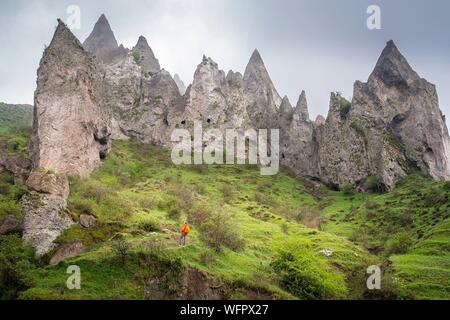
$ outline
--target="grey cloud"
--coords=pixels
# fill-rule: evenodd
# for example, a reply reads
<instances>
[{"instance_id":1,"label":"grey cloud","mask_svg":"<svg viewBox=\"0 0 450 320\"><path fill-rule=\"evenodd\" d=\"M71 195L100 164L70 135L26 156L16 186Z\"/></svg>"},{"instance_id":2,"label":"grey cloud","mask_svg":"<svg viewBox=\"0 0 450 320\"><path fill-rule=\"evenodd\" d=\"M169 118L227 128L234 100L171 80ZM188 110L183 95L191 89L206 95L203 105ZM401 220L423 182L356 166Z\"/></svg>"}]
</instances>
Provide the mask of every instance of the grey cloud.
<instances>
[{"instance_id":1,"label":"grey cloud","mask_svg":"<svg viewBox=\"0 0 450 320\"><path fill-rule=\"evenodd\" d=\"M450 114L450 78L448 74L450 67L450 44L448 40L450 3L445 0L398 0L394 1L344 0L340 1L324 0L299 1L295 0L148 0L123 1L119 0L99 1L3 0L0 4L0 40L3 46L0 56L0 101L15 103L32 103L37 67L45 44L49 43L58 17L67 18L66 10L68 5L78 4L82 11L82 28L74 32L82 41L88 36L96 20L101 13L106 13L119 42L128 47L133 46L141 34L145 36L164 68L171 72L180 74L185 83L189 83L203 54L210 56L225 70L231 69L242 72L254 48L258 48L281 96L287 94L294 105L302 89L306 89L312 116L327 113L330 91L342 91L346 97L351 96L354 81L367 79L386 41L393 39L416 71L428 80L436 84L444 113ZM380 5L382 12L382 31L369 31L366 27L366 8L373 3Z\"/></svg>"}]
</instances>

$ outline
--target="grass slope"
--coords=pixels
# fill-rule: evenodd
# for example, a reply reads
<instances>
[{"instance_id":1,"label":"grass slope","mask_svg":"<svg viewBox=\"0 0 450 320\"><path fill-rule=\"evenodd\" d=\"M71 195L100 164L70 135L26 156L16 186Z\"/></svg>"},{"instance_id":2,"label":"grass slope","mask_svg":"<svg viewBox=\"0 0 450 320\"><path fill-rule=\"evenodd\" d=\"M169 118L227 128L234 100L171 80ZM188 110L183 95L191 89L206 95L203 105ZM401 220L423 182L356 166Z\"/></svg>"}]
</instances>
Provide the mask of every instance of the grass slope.
<instances>
[{"instance_id":1,"label":"grass slope","mask_svg":"<svg viewBox=\"0 0 450 320\"><path fill-rule=\"evenodd\" d=\"M33 110L32 106L26 105L11 105L0 103L0 147L5 150L9 155L20 154L28 158L28 152L27 147L30 135L31 135L31 126L33 114Z\"/></svg>"},{"instance_id":2,"label":"grass slope","mask_svg":"<svg viewBox=\"0 0 450 320\"><path fill-rule=\"evenodd\" d=\"M84 298L107 299L116 297L143 298L144 292L143 287L150 271L140 269L139 256L156 250L172 259L180 258L184 265L206 272L235 287L256 289L278 298L339 298L360 297L365 281L362 277L356 280L355 275L377 261L364 250L342 237L308 228L299 223L291 214L300 207L318 207L317 199L307 192L307 184L285 172L273 177L260 176L258 168L246 166L175 166L171 164L169 154L161 149L149 146L141 146L133 142L115 142L113 152L100 170L87 180L72 180L72 193L69 200L69 208L75 220L82 213L94 214L100 223L99 227L89 230L75 227L67 231L58 241L63 244L80 238L91 247L91 251L56 267L48 267L36 273L36 285L24 294L22 298ZM119 265L111 249L111 239L118 231L132 246L130 258L125 268ZM80 265L84 276L82 289L75 292L63 289L66 265L74 263ZM188 247L180 248L176 241L180 225L187 218L192 221L193 229L188 238ZM294 286L295 282L311 284L312 289L305 292ZM238 289L230 293L230 298L247 298ZM203 223L212 217L213 221L207 228L216 228L212 234L207 232ZM333 257L327 258L321 253L320 249L331 249L334 253ZM287 252L293 253L294 257L286 263L281 257ZM215 236L219 234L224 237L216 242ZM219 244L230 243L228 247ZM278 261L278 268L273 267Z\"/></svg>"},{"instance_id":3,"label":"grass slope","mask_svg":"<svg viewBox=\"0 0 450 320\"><path fill-rule=\"evenodd\" d=\"M262 177L255 166L173 166L167 151L151 146L142 146L132 140L114 143L113 151L101 169L87 180L71 179L70 211L75 221L82 213L96 215L99 224L90 230L77 226L70 229L57 240L61 245L81 239L91 250L56 266L48 266L45 260L34 260L31 248L24 246L19 237L14 235L0 236L0 298L45 299L144 299L150 278L164 278L164 290L170 299L178 294L177 282L186 266L206 272L224 284L224 297L232 299L272 297L289 299L384 298L450 299L450 224L449 183L433 181L419 174L414 174L404 180L391 192L384 194L359 194L347 188L342 193L293 177L286 169L274 177ZM0 146L13 154L26 154L31 126L31 108L0 104ZM21 217L19 199L26 189L13 185L12 176L3 173L0 177L0 220L9 215ZM379 263L384 271L381 291L376 293L365 290L366 266ZM82 272L82 290L68 290L66 268L72 264L80 265ZM176 242L181 223L187 218L193 226L186 248L180 248ZM130 247L125 264L121 263L114 247L119 235ZM334 256L328 259L321 253L322 249L333 249Z\"/></svg>"}]
</instances>

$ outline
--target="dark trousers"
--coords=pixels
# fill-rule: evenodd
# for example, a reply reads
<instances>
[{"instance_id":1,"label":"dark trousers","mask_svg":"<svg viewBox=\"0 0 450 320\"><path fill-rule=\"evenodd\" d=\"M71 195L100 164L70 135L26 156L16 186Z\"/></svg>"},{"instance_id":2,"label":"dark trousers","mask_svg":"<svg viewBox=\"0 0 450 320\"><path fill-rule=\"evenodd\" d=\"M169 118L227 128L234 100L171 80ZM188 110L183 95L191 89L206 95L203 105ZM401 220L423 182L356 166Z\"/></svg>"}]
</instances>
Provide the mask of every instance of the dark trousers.
<instances>
[{"instance_id":1,"label":"dark trousers","mask_svg":"<svg viewBox=\"0 0 450 320\"><path fill-rule=\"evenodd\" d=\"M181 246L185 246L186 244L186 236L188 235L182 234L181 233L179 240L179 245Z\"/></svg>"}]
</instances>

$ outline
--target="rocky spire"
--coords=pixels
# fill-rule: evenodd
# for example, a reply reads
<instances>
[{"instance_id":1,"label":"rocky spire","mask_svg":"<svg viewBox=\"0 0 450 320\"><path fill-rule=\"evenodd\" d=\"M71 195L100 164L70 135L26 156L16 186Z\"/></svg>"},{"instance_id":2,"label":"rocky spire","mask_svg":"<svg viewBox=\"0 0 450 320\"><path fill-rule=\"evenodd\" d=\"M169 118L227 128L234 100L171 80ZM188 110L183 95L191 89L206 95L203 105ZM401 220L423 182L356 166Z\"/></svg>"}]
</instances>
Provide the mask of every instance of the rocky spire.
<instances>
[{"instance_id":1,"label":"rocky spire","mask_svg":"<svg viewBox=\"0 0 450 320\"><path fill-rule=\"evenodd\" d=\"M175 73L174 78L175 83L176 83L181 95L185 95L184 94L186 91L186 87L184 83L178 74L176 74Z\"/></svg>"},{"instance_id":2,"label":"rocky spire","mask_svg":"<svg viewBox=\"0 0 450 320\"><path fill-rule=\"evenodd\" d=\"M219 69L218 64L209 57L203 56L202 62L198 66L194 74L192 85L188 89L185 95L188 101L186 108L187 115L185 116L195 119L201 119L206 122L212 124L216 124L225 117L224 113L226 109L226 99L223 93L225 91L226 77L224 71Z\"/></svg>"},{"instance_id":3,"label":"rocky spire","mask_svg":"<svg viewBox=\"0 0 450 320\"><path fill-rule=\"evenodd\" d=\"M301 95L300 95L296 106L294 111L295 115L297 115L299 119L300 120L304 121L308 121L309 119L309 115L307 102L306 95L305 91L302 91Z\"/></svg>"},{"instance_id":4,"label":"rocky spire","mask_svg":"<svg viewBox=\"0 0 450 320\"><path fill-rule=\"evenodd\" d=\"M106 153L105 147L109 148L109 131L108 118L103 103L102 85L99 72L95 62L64 23L58 20L58 26L50 45L45 51L38 70L37 87L35 94L35 115L32 142L33 164L35 168L43 167L53 169L56 173L75 175L84 175L88 174L98 167Z\"/></svg>"},{"instance_id":5,"label":"rocky spire","mask_svg":"<svg viewBox=\"0 0 450 320\"><path fill-rule=\"evenodd\" d=\"M24 227L23 238L26 243L34 246L39 257L55 247L54 240L74 223L65 212L69 190L68 176L86 176L101 165L101 160L105 158L110 148L110 119L103 102L103 86L97 64L91 56L61 20L58 20L58 25L51 43L46 49L40 63L37 76L37 87L35 94L33 132L31 141L33 169L27 181L29 193L23 197Z\"/></svg>"},{"instance_id":6,"label":"rocky spire","mask_svg":"<svg viewBox=\"0 0 450 320\"><path fill-rule=\"evenodd\" d=\"M261 57L261 56L256 48L250 59L245 71L244 76L244 87L247 94L259 96L258 100L262 98L267 99L266 103L273 103L276 108L280 106L282 100L275 88L267 70Z\"/></svg>"},{"instance_id":7,"label":"rocky spire","mask_svg":"<svg viewBox=\"0 0 450 320\"><path fill-rule=\"evenodd\" d=\"M292 112L293 110L292 105L291 105L289 100L287 96L283 96L285 97L283 98L279 109L281 114L288 114Z\"/></svg>"},{"instance_id":8,"label":"rocky spire","mask_svg":"<svg viewBox=\"0 0 450 320\"><path fill-rule=\"evenodd\" d=\"M421 80L417 73L413 70L407 61L398 49L392 40L387 43L387 44L378 60L374 70L369 79L369 82L375 78L382 80L387 86L396 85L410 85L416 81Z\"/></svg>"},{"instance_id":9,"label":"rocky spire","mask_svg":"<svg viewBox=\"0 0 450 320\"><path fill-rule=\"evenodd\" d=\"M152 75L160 71L161 69L159 62L156 58L145 37L144 36L140 36L136 45L133 50L133 54L137 62L142 68L144 74Z\"/></svg>"},{"instance_id":10,"label":"rocky spire","mask_svg":"<svg viewBox=\"0 0 450 320\"><path fill-rule=\"evenodd\" d=\"M126 53L123 47L119 48L117 41L106 17L104 14L102 14L95 25L93 30L89 36L85 41L83 45L86 50L90 52L94 55L101 61L105 63L109 63L114 62L117 58L125 56Z\"/></svg>"}]
</instances>

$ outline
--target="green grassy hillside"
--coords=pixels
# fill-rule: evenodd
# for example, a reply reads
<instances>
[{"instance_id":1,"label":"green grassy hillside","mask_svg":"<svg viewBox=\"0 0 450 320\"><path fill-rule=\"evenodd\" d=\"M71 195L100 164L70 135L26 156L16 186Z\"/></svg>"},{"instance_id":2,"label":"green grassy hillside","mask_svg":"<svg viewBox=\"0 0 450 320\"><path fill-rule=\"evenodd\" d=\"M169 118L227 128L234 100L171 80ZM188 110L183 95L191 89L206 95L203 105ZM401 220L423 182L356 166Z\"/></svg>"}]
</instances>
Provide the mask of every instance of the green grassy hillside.
<instances>
[{"instance_id":1,"label":"green grassy hillside","mask_svg":"<svg viewBox=\"0 0 450 320\"><path fill-rule=\"evenodd\" d=\"M8 154L20 154L28 157L28 153L27 146L30 134L31 134L31 126L33 114L33 110L32 106L26 105L9 105L0 102L0 147L8 152Z\"/></svg>"},{"instance_id":2,"label":"green grassy hillside","mask_svg":"<svg viewBox=\"0 0 450 320\"><path fill-rule=\"evenodd\" d=\"M176 166L171 163L169 152L157 147L139 144L133 141L116 141L111 153L101 169L85 180L72 179L68 210L76 222L83 213L95 216L98 225L87 229L77 225L66 231L57 241L61 246L80 239L90 250L55 266L48 266L48 261L54 252L40 260L34 259L33 250L25 246L17 235L0 236L0 298L43 299L131 299L189 297L185 284L193 290L208 292L210 298L249 299L450 299L450 224L449 183L433 181L419 174L414 174L402 181L395 190L384 194L360 194L347 188L343 191L332 191L323 186L297 178L284 169L274 177L261 176L258 167L233 165L215 166ZM19 200L24 188L12 187L6 174L2 179L4 187L0 197L0 209L6 212L1 218L11 214L20 217ZM383 270L382 289L374 292L366 289L367 266L379 264ZM82 271L81 290L68 290L66 285L68 265L78 265ZM177 244L178 233L185 219L193 226L185 248ZM6 131L1 137L8 139L17 131ZM334 254L328 258L321 252L326 248Z\"/></svg>"}]
</instances>

